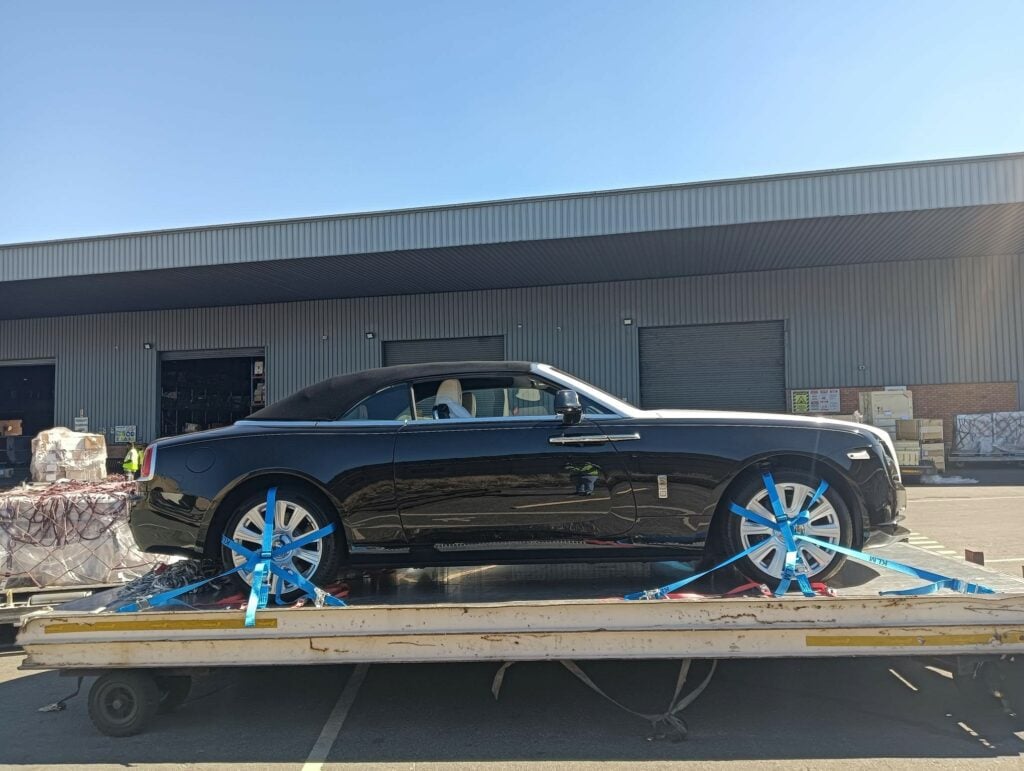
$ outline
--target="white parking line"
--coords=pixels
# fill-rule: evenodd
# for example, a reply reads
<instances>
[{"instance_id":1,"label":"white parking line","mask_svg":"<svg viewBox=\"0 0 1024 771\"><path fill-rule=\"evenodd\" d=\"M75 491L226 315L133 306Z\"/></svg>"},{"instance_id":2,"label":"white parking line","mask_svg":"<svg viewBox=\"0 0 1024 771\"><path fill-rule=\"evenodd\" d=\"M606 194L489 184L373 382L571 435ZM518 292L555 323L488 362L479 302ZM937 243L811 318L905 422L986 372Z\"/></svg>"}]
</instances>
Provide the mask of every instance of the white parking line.
<instances>
[{"instance_id":1,"label":"white parking line","mask_svg":"<svg viewBox=\"0 0 1024 771\"><path fill-rule=\"evenodd\" d=\"M1024 562L1024 557L1019 557L1015 558L1008 558L986 559L986 564L993 563L1020 562Z\"/></svg>"},{"instance_id":2,"label":"white parking line","mask_svg":"<svg viewBox=\"0 0 1024 771\"><path fill-rule=\"evenodd\" d=\"M1018 494L1014 495L982 496L959 497L955 496L929 497L914 498L913 502L946 502L969 503L976 501L1004 500L1017 499L1024 497L1024 495Z\"/></svg>"},{"instance_id":3,"label":"white parking line","mask_svg":"<svg viewBox=\"0 0 1024 771\"><path fill-rule=\"evenodd\" d=\"M949 548L945 545L917 532L912 532L908 537L907 541L912 546L946 557L958 559L963 559L959 553Z\"/></svg>"},{"instance_id":4,"label":"white parking line","mask_svg":"<svg viewBox=\"0 0 1024 771\"><path fill-rule=\"evenodd\" d=\"M352 673L322 729L302 768L302 771L321 771L330 751L342 728L368 670L370 664L363 663L356 665Z\"/></svg>"}]
</instances>

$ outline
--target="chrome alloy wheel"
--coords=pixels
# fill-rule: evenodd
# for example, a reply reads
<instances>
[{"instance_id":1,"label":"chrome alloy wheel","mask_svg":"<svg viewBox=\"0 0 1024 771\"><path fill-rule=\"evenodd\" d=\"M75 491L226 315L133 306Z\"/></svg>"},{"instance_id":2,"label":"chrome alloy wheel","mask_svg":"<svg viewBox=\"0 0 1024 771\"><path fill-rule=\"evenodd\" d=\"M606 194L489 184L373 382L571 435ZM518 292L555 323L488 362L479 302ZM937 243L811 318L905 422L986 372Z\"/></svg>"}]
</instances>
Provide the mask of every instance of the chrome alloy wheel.
<instances>
[{"instance_id":1,"label":"chrome alloy wheel","mask_svg":"<svg viewBox=\"0 0 1024 771\"><path fill-rule=\"evenodd\" d=\"M312 513L298 504L285 500L278 499L275 506L272 548L288 544L320 528ZM324 540L318 539L274 558L274 563L297 573L308 580L314 575L323 558ZM265 502L248 510L239 520L230 538L256 552L261 551L266 512ZM271 574L270 595L276 594L280 579L276 574ZM232 559L236 568L245 562L244 556L232 551ZM293 584L285 581L281 587L282 594L298 588ZM251 573L241 573L244 580L251 585Z\"/></svg>"},{"instance_id":2,"label":"chrome alloy wheel","mask_svg":"<svg viewBox=\"0 0 1024 771\"><path fill-rule=\"evenodd\" d=\"M759 543L763 544L762 548L754 550L747 558L762 571L776 578L781 577L786 554L786 546L780 533L744 518L740 526L740 539L744 549ZM796 528L796 532L830 543L839 543L841 535L840 516L826 497L822 496L809 511L809 523ZM792 482L775 483L776 490L785 513L791 519L796 518L813 495L816 489L803 484ZM797 550L803 562L803 572L810 578L822 572L830 565L837 555L813 544L798 542ZM745 508L771 521L776 521L768 491L763 489L745 504Z\"/></svg>"}]
</instances>

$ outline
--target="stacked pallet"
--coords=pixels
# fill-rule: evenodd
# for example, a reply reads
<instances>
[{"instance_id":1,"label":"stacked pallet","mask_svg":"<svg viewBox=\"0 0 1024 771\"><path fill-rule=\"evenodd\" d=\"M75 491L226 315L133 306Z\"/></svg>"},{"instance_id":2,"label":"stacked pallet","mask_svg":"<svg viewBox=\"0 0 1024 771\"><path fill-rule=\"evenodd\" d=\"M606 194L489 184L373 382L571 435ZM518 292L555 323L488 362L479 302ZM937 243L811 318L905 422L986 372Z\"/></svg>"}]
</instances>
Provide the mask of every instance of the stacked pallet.
<instances>
[{"instance_id":1,"label":"stacked pallet","mask_svg":"<svg viewBox=\"0 0 1024 771\"><path fill-rule=\"evenodd\" d=\"M897 457L901 465L915 466L931 464L939 471L945 471L945 447L943 441L943 421L939 419L899 419L895 425L896 437L895 442Z\"/></svg>"},{"instance_id":2,"label":"stacked pallet","mask_svg":"<svg viewBox=\"0 0 1024 771\"><path fill-rule=\"evenodd\" d=\"M891 436L896 437L896 421L901 420L908 420L913 418L913 399L912 392L905 390L888 390L884 391L862 392L859 395L859 412L863 415L864 422L886 430Z\"/></svg>"},{"instance_id":3,"label":"stacked pallet","mask_svg":"<svg viewBox=\"0 0 1024 771\"><path fill-rule=\"evenodd\" d=\"M898 461L901 467L933 466L939 471L946 470L945 451L942 420L914 418L912 392L902 389L893 389L884 391L865 392L859 393L859 410L864 417L863 421L887 431L893 438Z\"/></svg>"}]
</instances>

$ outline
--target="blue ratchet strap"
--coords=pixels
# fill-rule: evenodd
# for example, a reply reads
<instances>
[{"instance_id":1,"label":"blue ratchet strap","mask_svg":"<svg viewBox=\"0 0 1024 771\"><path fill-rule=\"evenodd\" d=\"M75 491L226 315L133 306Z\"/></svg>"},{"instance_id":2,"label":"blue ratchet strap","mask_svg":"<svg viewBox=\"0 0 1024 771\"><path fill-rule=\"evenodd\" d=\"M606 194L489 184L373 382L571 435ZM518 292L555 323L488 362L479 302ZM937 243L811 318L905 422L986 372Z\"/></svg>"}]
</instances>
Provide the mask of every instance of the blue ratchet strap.
<instances>
[{"instance_id":1,"label":"blue ratchet strap","mask_svg":"<svg viewBox=\"0 0 1024 771\"><path fill-rule=\"evenodd\" d=\"M281 605L289 604L281 598L281 590L284 582L292 584L303 591L310 598L317 602L339 607L348 606L345 602L325 592L296 572L270 561L268 571L282 579L275 588L275 603ZM332 523L290 543L275 547L271 553L272 558L277 558L310 543L321 539L334 532L336 526ZM222 543L245 558L246 562L241 568L248 573L260 558L260 554L247 548L223 535Z\"/></svg>"},{"instance_id":2,"label":"blue ratchet strap","mask_svg":"<svg viewBox=\"0 0 1024 771\"><path fill-rule=\"evenodd\" d=\"M286 582L294 585L300 589L319 607L325 604L330 606L341 607L347 607L346 603L339 598L333 596L311 582L300 574L285 567L272 566L272 570L281 579L278 583L275 594L275 602L282 605L287 603L280 598L281 586Z\"/></svg>"},{"instance_id":3,"label":"blue ratchet strap","mask_svg":"<svg viewBox=\"0 0 1024 771\"><path fill-rule=\"evenodd\" d=\"M305 594L320 605L329 595L293 571L286 568L282 568L273 572L280 578L275 588L274 597L275 604L279 606L287 605L290 603L282 598L282 589L285 582L282 572L298 576L299 581L289 579L288 582L303 590ZM304 546L328 535L334 531L334 525L330 524L325 527L308 534L284 547L279 547L273 551L275 557L290 551L296 550ZM313 593L299 582L308 583L313 589ZM339 603L344 606L344 602Z\"/></svg>"},{"instance_id":4,"label":"blue ratchet strap","mask_svg":"<svg viewBox=\"0 0 1024 771\"><path fill-rule=\"evenodd\" d=\"M797 548L793 526L803 518L809 521L809 510L827 487L824 482L819 487L812 499L801 511L796 519L790 520L781 502L772 474L766 471L762 473L762 479L768 493L776 523L769 523L763 518L758 518L781 535L786 548L781 580L774 593L776 597L784 596L789 590L791 583L795 579L804 597L814 597L815 593L804 571L799 569L804 564Z\"/></svg>"},{"instance_id":5,"label":"blue ratchet strap","mask_svg":"<svg viewBox=\"0 0 1024 771\"><path fill-rule=\"evenodd\" d=\"M778 495L771 473L764 473L763 477L777 522L772 521L753 512L731 503L730 509L733 513L782 534L787 546L786 562L780 584L774 596L781 596L787 592L791 582L795 579L805 596L816 596L807 576L796 569L799 558L792 529ZM763 547L765 542L761 541L707 570L676 582L659 588L626 595L625 600L639 600L664 599L667 595L736 561ZM824 480L794 522L809 521L809 510L829 487Z\"/></svg>"},{"instance_id":6,"label":"blue ratchet strap","mask_svg":"<svg viewBox=\"0 0 1024 771\"><path fill-rule=\"evenodd\" d=\"M759 542L709 569L671 584L656 589L643 591L626 595L624 600L642 600L665 599L667 595L736 561L746 556L763 545Z\"/></svg>"},{"instance_id":7,"label":"blue ratchet strap","mask_svg":"<svg viewBox=\"0 0 1024 771\"><path fill-rule=\"evenodd\" d=\"M996 594L995 590L985 586L931 572L839 545L826 542L798 533L795 540L811 543L825 549L843 554L853 559L875 565L932 582L921 587L902 590L892 590L880 592L881 596L906 596L930 594L944 588L968 594Z\"/></svg>"},{"instance_id":8,"label":"blue ratchet strap","mask_svg":"<svg viewBox=\"0 0 1024 771\"><path fill-rule=\"evenodd\" d=\"M822 497L829 487L828 483L823 479L810 499L806 504L793 523L794 526L805 525L810 522L810 510Z\"/></svg>"},{"instance_id":9,"label":"blue ratchet strap","mask_svg":"<svg viewBox=\"0 0 1024 771\"><path fill-rule=\"evenodd\" d=\"M273 511L276 505L276 488L272 488L268 492L267 507L268 516L265 522L262 544L262 551L258 554L246 551L247 561L241 565L210 578L181 587L166 591L157 595L118 608L118 612L134 612L146 607L155 607L163 605L186 605L175 598L216 580L240 572L253 572L252 590L246 615L245 626L254 626L255 622L253 600L254 596L258 597L257 575L259 575L261 583L265 582L266 566L271 553L273 526ZM263 608L266 603L266 595L264 591ZM267 526L266 521L270 521L271 525Z\"/></svg>"},{"instance_id":10,"label":"blue ratchet strap","mask_svg":"<svg viewBox=\"0 0 1024 771\"><path fill-rule=\"evenodd\" d=\"M275 603L279 605L289 604L280 597L283 583L293 584L319 605L324 604L339 607L347 607L344 601L327 593L299 574L272 561L275 558L282 556L307 544L321 539L334 532L336 526L332 523L288 544L275 547L271 552L271 561L265 563L270 573L277 576L280 580L275 588ZM254 565L258 566L261 561L261 554L247 548L223 535L222 543L245 558L246 562L240 568L247 572L252 571ZM265 601L259 608L267 607ZM255 587L255 578L252 583Z\"/></svg>"},{"instance_id":11,"label":"blue ratchet strap","mask_svg":"<svg viewBox=\"0 0 1024 771\"><path fill-rule=\"evenodd\" d=\"M273 535L276 524L276 503L277 487L271 487L268 491L267 496L261 546L258 560L252 568L251 575L251 589L246 609L244 626L249 627L255 626L255 614L257 609L266 608L269 594L270 568L273 557Z\"/></svg>"}]
</instances>

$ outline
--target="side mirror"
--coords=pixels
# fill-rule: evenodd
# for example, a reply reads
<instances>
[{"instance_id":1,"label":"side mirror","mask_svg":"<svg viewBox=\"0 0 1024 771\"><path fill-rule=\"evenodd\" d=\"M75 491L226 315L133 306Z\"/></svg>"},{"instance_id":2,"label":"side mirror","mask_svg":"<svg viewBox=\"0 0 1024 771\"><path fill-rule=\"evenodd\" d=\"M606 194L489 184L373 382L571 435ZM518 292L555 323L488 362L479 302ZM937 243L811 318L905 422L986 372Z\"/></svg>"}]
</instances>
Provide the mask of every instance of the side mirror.
<instances>
[{"instance_id":1,"label":"side mirror","mask_svg":"<svg viewBox=\"0 0 1024 771\"><path fill-rule=\"evenodd\" d=\"M564 424L569 425L575 424L580 422L582 415L582 408L579 396L574 390L565 389L557 392L555 396L554 410L556 414L561 415Z\"/></svg>"}]
</instances>

